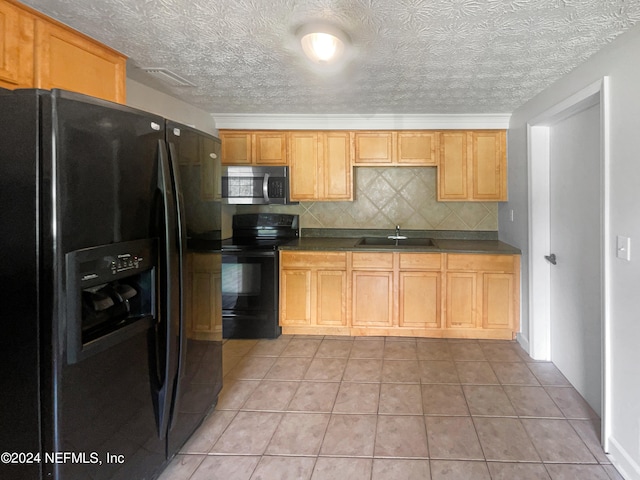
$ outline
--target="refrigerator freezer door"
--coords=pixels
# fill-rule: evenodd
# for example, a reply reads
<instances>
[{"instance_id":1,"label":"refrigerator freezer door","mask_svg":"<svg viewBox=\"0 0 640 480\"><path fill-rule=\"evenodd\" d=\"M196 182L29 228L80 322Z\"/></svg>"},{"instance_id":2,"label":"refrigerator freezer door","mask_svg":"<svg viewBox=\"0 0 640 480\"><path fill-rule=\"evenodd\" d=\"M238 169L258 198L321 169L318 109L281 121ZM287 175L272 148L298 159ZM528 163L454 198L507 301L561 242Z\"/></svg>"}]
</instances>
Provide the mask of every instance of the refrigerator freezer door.
<instances>
[{"instance_id":1,"label":"refrigerator freezer door","mask_svg":"<svg viewBox=\"0 0 640 480\"><path fill-rule=\"evenodd\" d=\"M0 205L4 206L0 219L0 228L3 234L0 240L1 261L0 282L4 288L0 305L0 407L0 452L38 452L41 444L39 417L40 413L39 353L40 349L38 315L39 308L52 308L50 303L40 304L38 279L40 245L37 215L39 210L38 161L38 146L36 142L41 119L39 114L41 98L37 95L16 94L0 90L0 167ZM0 478L23 479L41 478L41 464L0 464Z\"/></svg>"},{"instance_id":2,"label":"refrigerator freezer door","mask_svg":"<svg viewBox=\"0 0 640 480\"><path fill-rule=\"evenodd\" d=\"M49 166L43 166L43 172L51 171L51 189L42 193L51 206L51 217L43 220L44 225L52 224L51 243L55 245L52 263L53 297L57 307L49 327L52 331L52 394L46 411L55 417L51 430L54 436L44 445L48 451L95 451L101 456L102 464L80 464L68 463L51 465L53 479L88 478L149 478L158 472L165 460L165 438L161 418L166 410L158 400L166 377L166 363L170 357L166 350L167 310L157 305L154 309L154 318L148 327L121 341L74 363L67 362L67 306L77 302L67 296L65 254L98 246L148 239L157 241L159 253L166 245L164 232L167 224L162 192L159 186L160 157L164 143L164 119L141 111L80 95L54 90L52 94L52 131L43 133L43 139L51 138ZM160 253L153 259L156 282L156 297L166 297L166 276L169 269L164 254ZM124 464L111 464L104 461L107 452L124 457Z\"/></svg>"}]
</instances>

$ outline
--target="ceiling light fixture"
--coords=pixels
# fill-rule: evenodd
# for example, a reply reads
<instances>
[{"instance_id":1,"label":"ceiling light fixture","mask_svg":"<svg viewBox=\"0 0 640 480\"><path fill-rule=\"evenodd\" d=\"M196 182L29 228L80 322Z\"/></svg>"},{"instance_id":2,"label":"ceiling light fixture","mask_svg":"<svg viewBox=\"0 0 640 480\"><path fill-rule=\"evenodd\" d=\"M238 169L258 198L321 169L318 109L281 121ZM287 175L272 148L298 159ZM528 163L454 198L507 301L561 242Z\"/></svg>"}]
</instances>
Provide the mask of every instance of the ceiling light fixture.
<instances>
[{"instance_id":1,"label":"ceiling light fixture","mask_svg":"<svg viewBox=\"0 0 640 480\"><path fill-rule=\"evenodd\" d=\"M329 64L337 62L342 56L349 43L349 37L340 29L332 25L317 22L303 25L297 30L296 35L300 41L303 51L308 58L315 63L320 64Z\"/></svg>"}]
</instances>

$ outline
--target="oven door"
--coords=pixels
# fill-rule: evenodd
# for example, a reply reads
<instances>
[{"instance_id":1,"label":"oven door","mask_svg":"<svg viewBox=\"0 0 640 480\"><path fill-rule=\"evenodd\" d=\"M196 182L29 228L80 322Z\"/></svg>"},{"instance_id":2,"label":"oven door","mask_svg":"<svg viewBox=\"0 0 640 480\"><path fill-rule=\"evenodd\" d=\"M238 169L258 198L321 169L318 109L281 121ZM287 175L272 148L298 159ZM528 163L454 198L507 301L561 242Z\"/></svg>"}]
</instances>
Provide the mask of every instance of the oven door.
<instances>
[{"instance_id":1,"label":"oven door","mask_svg":"<svg viewBox=\"0 0 640 480\"><path fill-rule=\"evenodd\" d=\"M223 252L222 281L223 338L277 338L281 332L278 316L278 259L277 252L273 250L264 251L260 250L242 250L231 252Z\"/></svg>"}]
</instances>

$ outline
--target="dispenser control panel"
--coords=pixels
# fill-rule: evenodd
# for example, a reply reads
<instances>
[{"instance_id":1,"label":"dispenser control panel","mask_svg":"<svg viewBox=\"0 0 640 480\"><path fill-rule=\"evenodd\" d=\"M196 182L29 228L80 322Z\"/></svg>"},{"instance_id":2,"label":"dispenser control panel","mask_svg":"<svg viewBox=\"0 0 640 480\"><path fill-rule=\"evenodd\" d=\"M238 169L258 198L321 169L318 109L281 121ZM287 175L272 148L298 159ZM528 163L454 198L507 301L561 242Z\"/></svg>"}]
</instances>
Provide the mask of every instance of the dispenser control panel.
<instances>
[{"instance_id":1,"label":"dispenser control panel","mask_svg":"<svg viewBox=\"0 0 640 480\"><path fill-rule=\"evenodd\" d=\"M136 271L143 271L154 267L156 262L155 255L155 241L147 240L125 242L86 249L74 252L69 256L72 262L69 266L75 269L77 277L80 281L82 288L123 278L132 274Z\"/></svg>"},{"instance_id":2,"label":"dispenser control panel","mask_svg":"<svg viewBox=\"0 0 640 480\"><path fill-rule=\"evenodd\" d=\"M139 268L142 262L143 264L144 258L134 254L127 253L118 255L116 259L111 260L111 270L114 275L119 272Z\"/></svg>"}]
</instances>

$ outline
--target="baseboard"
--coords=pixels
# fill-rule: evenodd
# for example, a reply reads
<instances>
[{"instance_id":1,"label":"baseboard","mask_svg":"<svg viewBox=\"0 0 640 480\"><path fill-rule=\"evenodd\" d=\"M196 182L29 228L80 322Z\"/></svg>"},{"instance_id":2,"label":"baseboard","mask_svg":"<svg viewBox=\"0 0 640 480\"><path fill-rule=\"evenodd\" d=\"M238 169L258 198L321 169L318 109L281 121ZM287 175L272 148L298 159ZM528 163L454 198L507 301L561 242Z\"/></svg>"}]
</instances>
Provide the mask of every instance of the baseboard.
<instances>
[{"instance_id":1,"label":"baseboard","mask_svg":"<svg viewBox=\"0 0 640 480\"><path fill-rule=\"evenodd\" d=\"M516 336L516 340L520 345L527 353L531 354L530 349L529 342L528 338L524 336L520 331Z\"/></svg>"},{"instance_id":2,"label":"baseboard","mask_svg":"<svg viewBox=\"0 0 640 480\"><path fill-rule=\"evenodd\" d=\"M609 457L612 463L625 480L640 480L640 466L624 448L611 436L609 439Z\"/></svg>"}]
</instances>

